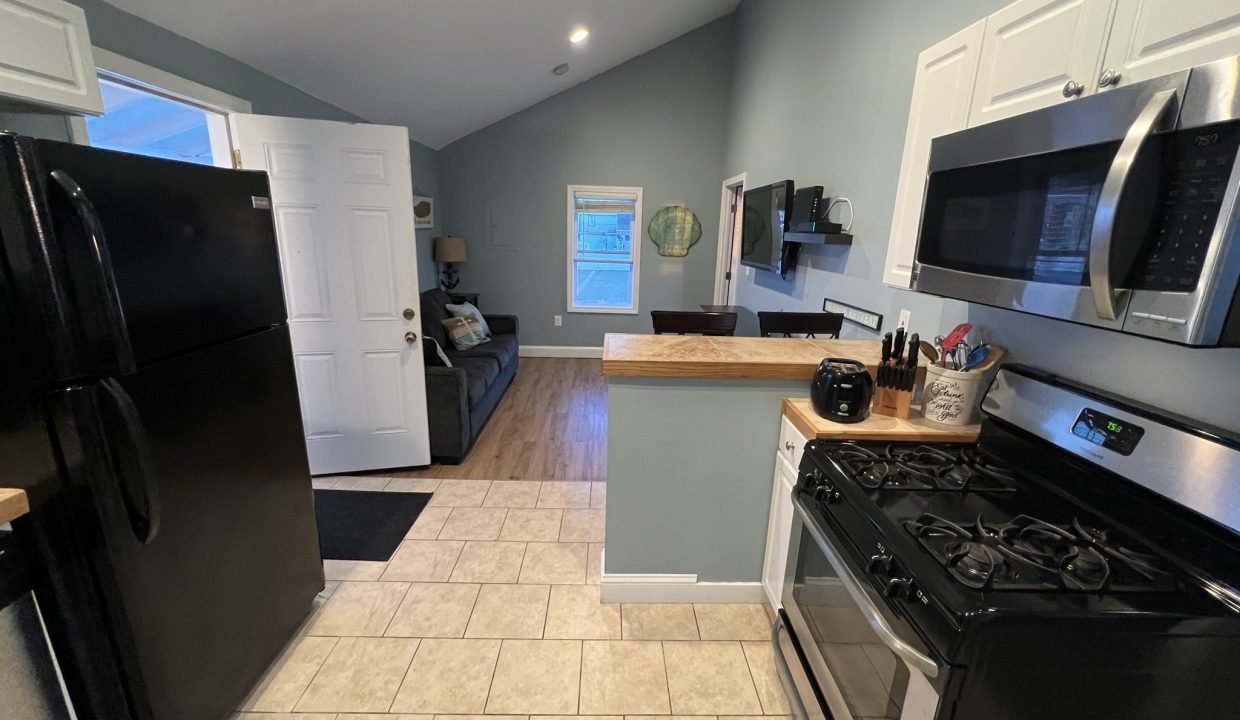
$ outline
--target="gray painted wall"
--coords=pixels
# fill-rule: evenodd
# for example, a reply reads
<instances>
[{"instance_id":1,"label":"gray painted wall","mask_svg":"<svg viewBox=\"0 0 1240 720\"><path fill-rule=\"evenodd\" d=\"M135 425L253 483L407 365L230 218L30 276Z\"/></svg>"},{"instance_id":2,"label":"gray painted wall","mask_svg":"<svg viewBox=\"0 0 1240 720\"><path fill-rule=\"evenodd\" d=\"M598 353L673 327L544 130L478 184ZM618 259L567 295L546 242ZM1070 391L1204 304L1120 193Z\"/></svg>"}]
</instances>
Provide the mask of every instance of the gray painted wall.
<instances>
[{"instance_id":1,"label":"gray painted wall","mask_svg":"<svg viewBox=\"0 0 1240 720\"><path fill-rule=\"evenodd\" d=\"M243 63L98 0L71 0L85 11L93 45L250 101L254 113L315 119L365 122L362 118L286 84ZM34 136L60 140L71 139L64 116L0 112L0 128ZM436 196L438 189L438 159L435 150L410 140L413 183L425 195ZM434 269L430 259L431 237L439 231L437 223L434 229L418 231L419 286L423 289L434 285Z\"/></svg>"},{"instance_id":2,"label":"gray painted wall","mask_svg":"<svg viewBox=\"0 0 1240 720\"><path fill-rule=\"evenodd\" d=\"M609 416L605 570L607 574L696 574L702 582L754 582L760 580L779 432L779 415L782 398L808 395L806 382L783 381L640 378L609 378L608 391Z\"/></svg>"},{"instance_id":3,"label":"gray painted wall","mask_svg":"<svg viewBox=\"0 0 1240 720\"><path fill-rule=\"evenodd\" d=\"M764 272L741 275L737 302L753 309L821 309L823 296L882 312L893 326L901 307L912 310L913 328L927 335L966 319L985 329L994 342L1009 348L1015 359L1177 412L1236 430L1240 429L1240 403L1236 403L1235 379L1240 373L1240 350L1188 349L1065 323L888 288L881 281L917 56L923 49L1008 3L1004 0L967 0L929 5L915 0L878 0L862 3L839 0L744 0L738 11L735 81L725 176L745 170L752 185L790 177L799 184L823 184L828 195L850 197L858 208L852 248L818 248L803 254L795 277L783 282ZM865 338L874 336L846 322L849 334Z\"/></svg>"},{"instance_id":4,"label":"gray painted wall","mask_svg":"<svg viewBox=\"0 0 1240 720\"><path fill-rule=\"evenodd\" d=\"M712 298L718 213L729 102L734 30L731 16L715 21L593 79L453 143L440 151L440 181L445 232L462 235L469 241L469 261L461 265L461 290L478 291L485 310L520 315L524 345L600 346L605 332L650 332L649 309L693 307ZM643 228L663 205L681 203L699 215L704 236L685 258L663 258L643 232L638 315L566 314L566 186L570 184L643 186ZM490 206L502 206L508 214L511 250L489 248ZM553 314L564 315L564 327L553 327Z\"/></svg>"}]
</instances>

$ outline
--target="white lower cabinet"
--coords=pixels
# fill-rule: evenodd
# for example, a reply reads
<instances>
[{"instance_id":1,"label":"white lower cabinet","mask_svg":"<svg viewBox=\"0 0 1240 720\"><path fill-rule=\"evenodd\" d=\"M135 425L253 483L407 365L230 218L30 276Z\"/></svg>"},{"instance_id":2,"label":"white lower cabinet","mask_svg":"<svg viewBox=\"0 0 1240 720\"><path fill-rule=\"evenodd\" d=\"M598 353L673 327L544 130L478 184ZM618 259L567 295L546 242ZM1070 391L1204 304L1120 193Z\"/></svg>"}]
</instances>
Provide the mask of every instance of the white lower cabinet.
<instances>
[{"instance_id":1,"label":"white lower cabinet","mask_svg":"<svg viewBox=\"0 0 1240 720\"><path fill-rule=\"evenodd\" d=\"M762 585L773 608L781 607L781 597L789 546L791 528L795 510L793 505L792 496L797 480L797 471L782 455L777 454L775 460L775 470L773 480L764 563L762 577Z\"/></svg>"}]
</instances>

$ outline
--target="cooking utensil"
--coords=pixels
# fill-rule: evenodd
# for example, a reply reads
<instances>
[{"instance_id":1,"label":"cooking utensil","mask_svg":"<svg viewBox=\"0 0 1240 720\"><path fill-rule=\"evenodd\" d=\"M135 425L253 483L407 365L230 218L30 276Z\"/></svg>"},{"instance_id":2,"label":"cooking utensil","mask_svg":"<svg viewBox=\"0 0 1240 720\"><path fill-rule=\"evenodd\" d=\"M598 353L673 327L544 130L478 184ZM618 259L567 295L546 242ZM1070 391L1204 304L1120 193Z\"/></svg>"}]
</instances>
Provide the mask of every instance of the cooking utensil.
<instances>
[{"instance_id":1,"label":"cooking utensil","mask_svg":"<svg viewBox=\"0 0 1240 720\"><path fill-rule=\"evenodd\" d=\"M892 349L892 357L896 366L902 365L906 337L904 327L896 328L894 339L894 343Z\"/></svg>"},{"instance_id":2,"label":"cooking utensil","mask_svg":"<svg viewBox=\"0 0 1240 720\"><path fill-rule=\"evenodd\" d=\"M969 351L964 365L963 370L968 371L974 369L987 359L991 351L989 345L981 345Z\"/></svg>"},{"instance_id":3,"label":"cooking utensil","mask_svg":"<svg viewBox=\"0 0 1240 720\"><path fill-rule=\"evenodd\" d=\"M936 364L939 358L939 354L934 345L927 341L923 341L918 342L921 353L927 360L929 364Z\"/></svg>"},{"instance_id":4,"label":"cooking utensil","mask_svg":"<svg viewBox=\"0 0 1240 720\"><path fill-rule=\"evenodd\" d=\"M946 347L947 349L945 336L940 335L935 337L934 344L937 349L937 356L936 360L943 366L946 367L948 361Z\"/></svg>"},{"instance_id":5,"label":"cooking utensil","mask_svg":"<svg viewBox=\"0 0 1240 720\"><path fill-rule=\"evenodd\" d=\"M1001 361L1006 353L1005 349L1001 347L988 345L989 351L987 358L975 367L971 371L982 373L988 371Z\"/></svg>"},{"instance_id":6,"label":"cooking utensil","mask_svg":"<svg viewBox=\"0 0 1240 720\"><path fill-rule=\"evenodd\" d=\"M966 339L967 335L974 328L971 323L966 322L958 325L946 336L944 348L954 348Z\"/></svg>"}]
</instances>

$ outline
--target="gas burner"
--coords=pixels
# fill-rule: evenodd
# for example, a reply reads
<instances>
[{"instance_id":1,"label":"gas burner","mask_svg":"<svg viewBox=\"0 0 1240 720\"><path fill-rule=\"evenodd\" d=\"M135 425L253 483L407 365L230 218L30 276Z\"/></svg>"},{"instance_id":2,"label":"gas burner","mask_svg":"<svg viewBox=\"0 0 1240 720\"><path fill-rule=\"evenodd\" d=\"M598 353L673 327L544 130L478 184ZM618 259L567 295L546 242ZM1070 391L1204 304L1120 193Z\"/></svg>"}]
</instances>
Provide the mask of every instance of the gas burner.
<instances>
[{"instance_id":1,"label":"gas burner","mask_svg":"<svg viewBox=\"0 0 1240 720\"><path fill-rule=\"evenodd\" d=\"M1156 557L1131 550L1109 540L1106 531L1087 526L1076 519L1065 525L1057 525L1026 515L1020 515L1003 525L988 524L980 517L967 526L932 514L924 514L914 521L906 523L906 527L959 582L971 588L991 590L1053 590L1083 592L1118 591L1165 591L1176 587L1171 575L1158 567Z\"/></svg>"},{"instance_id":2,"label":"gas burner","mask_svg":"<svg viewBox=\"0 0 1240 720\"><path fill-rule=\"evenodd\" d=\"M847 469L858 484L870 490L961 491L1010 491L1016 476L1012 471L969 447L914 445L862 445L851 443L842 443L828 449L828 454Z\"/></svg>"}]
</instances>

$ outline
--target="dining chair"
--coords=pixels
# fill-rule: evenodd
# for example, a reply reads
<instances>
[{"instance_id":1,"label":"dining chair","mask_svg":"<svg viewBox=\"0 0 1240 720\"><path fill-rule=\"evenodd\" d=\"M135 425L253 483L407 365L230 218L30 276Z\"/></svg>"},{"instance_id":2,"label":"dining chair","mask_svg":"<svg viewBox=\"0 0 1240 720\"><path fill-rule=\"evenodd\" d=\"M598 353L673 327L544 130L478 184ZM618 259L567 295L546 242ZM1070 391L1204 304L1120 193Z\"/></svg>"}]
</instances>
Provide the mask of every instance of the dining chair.
<instances>
[{"instance_id":1,"label":"dining chair","mask_svg":"<svg viewBox=\"0 0 1240 720\"><path fill-rule=\"evenodd\" d=\"M814 338L820 335L829 338L838 338L844 318L843 314L819 312L779 312L761 311L757 313L759 321L760 335L767 338L776 335L784 337L792 337L798 335Z\"/></svg>"},{"instance_id":2,"label":"dining chair","mask_svg":"<svg viewBox=\"0 0 1240 720\"><path fill-rule=\"evenodd\" d=\"M719 336L734 336L737 319L737 312L691 311L670 311L652 310L651 314L654 334L695 334Z\"/></svg>"}]
</instances>

